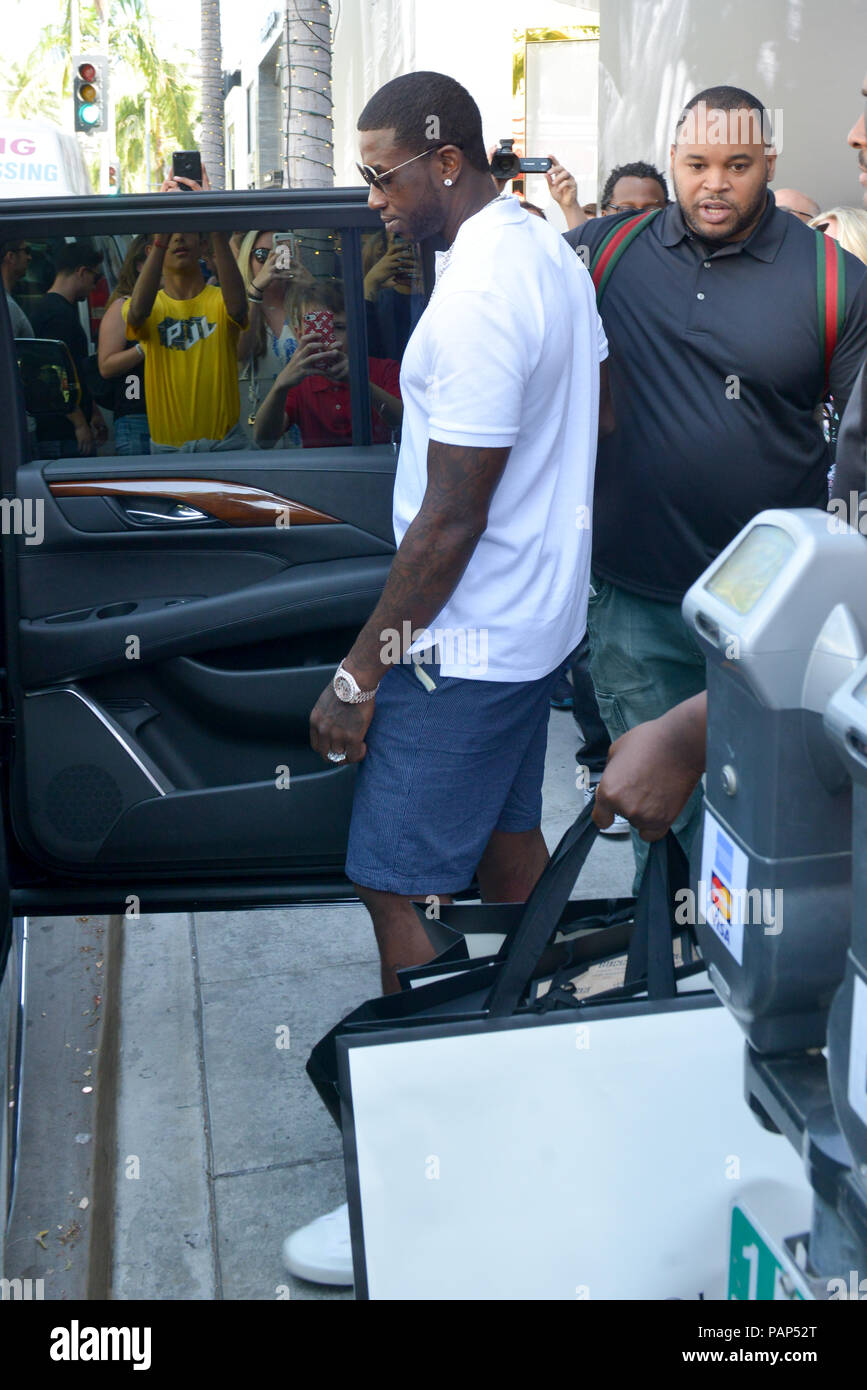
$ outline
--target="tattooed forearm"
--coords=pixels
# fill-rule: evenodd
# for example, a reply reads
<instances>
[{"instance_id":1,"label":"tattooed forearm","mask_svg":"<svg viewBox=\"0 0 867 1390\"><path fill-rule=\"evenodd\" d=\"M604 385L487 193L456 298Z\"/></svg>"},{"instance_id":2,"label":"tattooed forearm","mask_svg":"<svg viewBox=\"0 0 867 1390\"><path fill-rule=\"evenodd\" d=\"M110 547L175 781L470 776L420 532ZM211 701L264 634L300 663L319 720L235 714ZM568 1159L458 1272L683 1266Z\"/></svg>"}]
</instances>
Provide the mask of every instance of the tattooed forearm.
<instances>
[{"instance_id":1,"label":"tattooed forearm","mask_svg":"<svg viewBox=\"0 0 867 1390\"><path fill-rule=\"evenodd\" d=\"M474 448L430 442L428 453L428 482L422 505L401 542L376 609L358 637L345 661L364 689L373 689L389 665L382 658L386 632L400 634L402 648L405 623L411 631L427 628L453 593L486 527L488 508L509 456L509 448Z\"/></svg>"}]
</instances>

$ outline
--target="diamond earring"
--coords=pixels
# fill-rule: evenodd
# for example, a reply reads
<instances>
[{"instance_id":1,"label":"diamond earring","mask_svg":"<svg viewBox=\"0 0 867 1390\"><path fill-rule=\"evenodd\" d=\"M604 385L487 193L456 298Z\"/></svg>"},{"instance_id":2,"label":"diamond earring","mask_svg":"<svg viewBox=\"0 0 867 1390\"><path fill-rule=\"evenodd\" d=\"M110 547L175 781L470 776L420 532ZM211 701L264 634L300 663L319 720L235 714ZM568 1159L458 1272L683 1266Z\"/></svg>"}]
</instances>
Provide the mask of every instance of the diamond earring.
<instances>
[{"instance_id":1,"label":"diamond earring","mask_svg":"<svg viewBox=\"0 0 867 1390\"><path fill-rule=\"evenodd\" d=\"M444 186L449 187L453 186L453 181L450 177L443 180Z\"/></svg>"}]
</instances>

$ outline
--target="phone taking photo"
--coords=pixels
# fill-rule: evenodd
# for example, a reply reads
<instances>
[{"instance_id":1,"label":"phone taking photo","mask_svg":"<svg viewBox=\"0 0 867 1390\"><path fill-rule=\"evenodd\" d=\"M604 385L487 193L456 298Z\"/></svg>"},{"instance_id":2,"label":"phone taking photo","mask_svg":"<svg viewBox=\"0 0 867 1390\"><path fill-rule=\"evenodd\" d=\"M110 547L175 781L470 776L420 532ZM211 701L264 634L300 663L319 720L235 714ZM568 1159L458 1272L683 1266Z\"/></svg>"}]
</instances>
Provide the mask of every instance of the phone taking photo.
<instances>
[{"instance_id":1,"label":"phone taking photo","mask_svg":"<svg viewBox=\"0 0 867 1390\"><path fill-rule=\"evenodd\" d=\"M307 311L303 317L305 332L314 333L320 340L325 348L332 348L336 341L334 330L334 312L326 309Z\"/></svg>"},{"instance_id":2,"label":"phone taking photo","mask_svg":"<svg viewBox=\"0 0 867 1390\"><path fill-rule=\"evenodd\" d=\"M288 270L292 268L292 264L297 258L297 247L295 235L289 232L275 232L273 238L273 247L275 254L275 268L279 270Z\"/></svg>"},{"instance_id":3,"label":"phone taking photo","mask_svg":"<svg viewBox=\"0 0 867 1390\"><path fill-rule=\"evenodd\" d=\"M201 156L198 150L174 151L172 158L172 178L180 176L202 184L202 169ZM187 192L194 191L181 184L180 189Z\"/></svg>"}]
</instances>

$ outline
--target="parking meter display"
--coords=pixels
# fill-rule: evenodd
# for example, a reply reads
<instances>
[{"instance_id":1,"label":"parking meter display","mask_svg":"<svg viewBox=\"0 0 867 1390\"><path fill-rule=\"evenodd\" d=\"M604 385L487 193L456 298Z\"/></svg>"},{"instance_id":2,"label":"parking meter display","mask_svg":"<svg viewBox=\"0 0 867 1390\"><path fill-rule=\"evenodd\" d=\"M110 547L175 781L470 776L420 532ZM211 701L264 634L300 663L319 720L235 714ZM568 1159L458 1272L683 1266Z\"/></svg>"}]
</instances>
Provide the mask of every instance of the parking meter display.
<instances>
[{"instance_id":1,"label":"parking meter display","mask_svg":"<svg viewBox=\"0 0 867 1390\"><path fill-rule=\"evenodd\" d=\"M796 548L795 541L787 532L769 525L759 525L749 532L740 545L706 585L707 589L738 614L744 615L752 611L772 581L780 572Z\"/></svg>"}]
</instances>

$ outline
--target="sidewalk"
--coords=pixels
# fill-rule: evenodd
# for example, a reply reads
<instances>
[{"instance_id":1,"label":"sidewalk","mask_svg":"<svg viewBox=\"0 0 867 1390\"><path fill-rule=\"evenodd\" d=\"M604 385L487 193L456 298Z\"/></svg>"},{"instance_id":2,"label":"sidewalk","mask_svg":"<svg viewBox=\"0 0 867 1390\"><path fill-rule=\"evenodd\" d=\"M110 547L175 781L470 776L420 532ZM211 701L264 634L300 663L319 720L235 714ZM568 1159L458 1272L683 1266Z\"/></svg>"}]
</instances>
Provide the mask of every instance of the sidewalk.
<instances>
[{"instance_id":1,"label":"sidewalk","mask_svg":"<svg viewBox=\"0 0 867 1390\"><path fill-rule=\"evenodd\" d=\"M352 1290L324 1290L291 1278L282 1267L280 1251L284 1235L345 1199L341 1138L303 1070L312 1046L345 1012L380 990L377 952L366 910L355 905L255 912L176 914L126 921L123 970L113 1297L117 1299L352 1299ZM544 831L551 848L576 815L581 799L575 787L575 727L570 713L552 712L546 769ZM632 860L629 837L599 839L582 874L580 897L613 896L631 892Z\"/></svg>"}]
</instances>

